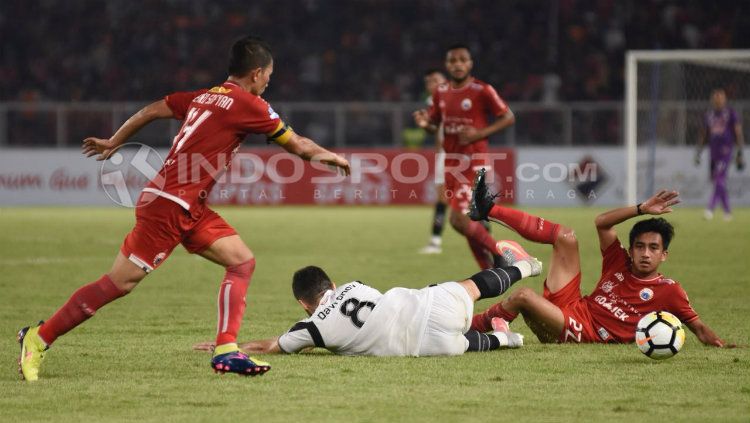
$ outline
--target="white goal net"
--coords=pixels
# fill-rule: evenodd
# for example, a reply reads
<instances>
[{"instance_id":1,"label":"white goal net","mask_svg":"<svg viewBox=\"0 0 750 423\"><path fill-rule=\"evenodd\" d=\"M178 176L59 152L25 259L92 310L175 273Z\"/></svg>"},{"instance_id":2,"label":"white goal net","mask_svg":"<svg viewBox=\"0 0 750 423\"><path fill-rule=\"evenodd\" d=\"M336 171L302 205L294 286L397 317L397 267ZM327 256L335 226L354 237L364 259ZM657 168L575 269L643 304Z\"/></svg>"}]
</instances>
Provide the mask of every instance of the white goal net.
<instances>
[{"instance_id":1,"label":"white goal net","mask_svg":"<svg viewBox=\"0 0 750 423\"><path fill-rule=\"evenodd\" d=\"M703 204L708 194L708 154L704 151L702 164L697 168L693 163L694 151L704 125L704 115L711 107L709 99L713 90L722 88L727 94L727 103L744 123L744 134L750 126L750 50L675 50L671 51L628 51L626 65L625 136L627 155L625 204L634 204L643 200L660 188L674 188L680 190L684 202L693 205ZM731 178L738 179L742 177L733 166L730 176L730 185L735 185L734 196L750 197L750 192L740 193L743 183L731 184ZM740 198L738 202L748 204L749 198Z\"/></svg>"}]
</instances>

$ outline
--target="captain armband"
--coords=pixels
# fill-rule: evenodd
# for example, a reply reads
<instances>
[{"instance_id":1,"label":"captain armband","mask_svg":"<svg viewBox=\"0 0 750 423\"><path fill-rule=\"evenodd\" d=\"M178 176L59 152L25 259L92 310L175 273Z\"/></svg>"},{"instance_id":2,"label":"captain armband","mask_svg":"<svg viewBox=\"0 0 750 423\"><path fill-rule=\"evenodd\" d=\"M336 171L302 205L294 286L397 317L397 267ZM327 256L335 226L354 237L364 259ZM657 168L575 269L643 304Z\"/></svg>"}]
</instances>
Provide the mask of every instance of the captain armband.
<instances>
[{"instance_id":1,"label":"captain armband","mask_svg":"<svg viewBox=\"0 0 750 423\"><path fill-rule=\"evenodd\" d=\"M279 145L283 145L290 140L293 133L293 129L282 121L280 121L276 128L271 132L267 134L267 142L270 144L272 141Z\"/></svg>"}]
</instances>

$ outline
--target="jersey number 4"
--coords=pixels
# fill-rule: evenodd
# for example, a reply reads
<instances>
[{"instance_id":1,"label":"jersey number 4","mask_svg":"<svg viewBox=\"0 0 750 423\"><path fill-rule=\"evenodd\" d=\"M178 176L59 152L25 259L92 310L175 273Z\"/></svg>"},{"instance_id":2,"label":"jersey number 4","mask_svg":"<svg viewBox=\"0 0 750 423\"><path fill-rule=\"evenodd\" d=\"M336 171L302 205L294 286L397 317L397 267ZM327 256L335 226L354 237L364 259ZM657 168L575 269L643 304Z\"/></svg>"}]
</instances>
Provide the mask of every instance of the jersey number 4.
<instances>
[{"instance_id":1,"label":"jersey number 4","mask_svg":"<svg viewBox=\"0 0 750 423\"><path fill-rule=\"evenodd\" d=\"M173 143L175 146L175 152L178 152L184 144L190 137L193 133L207 118L211 116L212 112L208 110L204 110L199 115L200 109L194 108L190 108L187 114L181 129L175 137Z\"/></svg>"}]
</instances>

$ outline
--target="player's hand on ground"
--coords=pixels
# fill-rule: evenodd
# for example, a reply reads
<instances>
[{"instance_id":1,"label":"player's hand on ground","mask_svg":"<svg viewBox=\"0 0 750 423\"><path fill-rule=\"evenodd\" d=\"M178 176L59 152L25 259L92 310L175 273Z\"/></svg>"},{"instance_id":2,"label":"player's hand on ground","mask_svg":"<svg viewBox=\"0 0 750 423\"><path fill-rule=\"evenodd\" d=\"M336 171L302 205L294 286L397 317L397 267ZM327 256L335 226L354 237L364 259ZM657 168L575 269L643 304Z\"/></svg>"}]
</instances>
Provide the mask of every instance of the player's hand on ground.
<instances>
[{"instance_id":1,"label":"player's hand on ground","mask_svg":"<svg viewBox=\"0 0 750 423\"><path fill-rule=\"evenodd\" d=\"M728 343L727 344L723 344L723 348L735 349L736 348L742 348L740 349L748 348L748 345L744 344Z\"/></svg>"},{"instance_id":2,"label":"player's hand on ground","mask_svg":"<svg viewBox=\"0 0 750 423\"><path fill-rule=\"evenodd\" d=\"M428 110L422 109L414 112L413 116L415 124L421 128L424 129L428 127L430 123L429 115Z\"/></svg>"},{"instance_id":3,"label":"player's hand on ground","mask_svg":"<svg viewBox=\"0 0 750 423\"><path fill-rule=\"evenodd\" d=\"M83 142L82 149L82 153L88 157L96 156L96 161L101 161L107 159L112 152L117 148L112 141L108 139L103 139L92 137L88 137Z\"/></svg>"},{"instance_id":4,"label":"player's hand on ground","mask_svg":"<svg viewBox=\"0 0 750 423\"><path fill-rule=\"evenodd\" d=\"M458 135L459 145L466 145L478 140L481 139L481 135L477 129L473 127L469 126L464 126L459 130Z\"/></svg>"},{"instance_id":5,"label":"player's hand on ground","mask_svg":"<svg viewBox=\"0 0 750 423\"><path fill-rule=\"evenodd\" d=\"M640 209L643 214L658 215L674 211L671 207L679 203L680 203L679 194L677 191L672 191L662 190L647 200L640 205Z\"/></svg>"},{"instance_id":6,"label":"player's hand on ground","mask_svg":"<svg viewBox=\"0 0 750 423\"><path fill-rule=\"evenodd\" d=\"M213 352L215 347L215 343L213 342L201 342L193 345L192 350Z\"/></svg>"}]
</instances>

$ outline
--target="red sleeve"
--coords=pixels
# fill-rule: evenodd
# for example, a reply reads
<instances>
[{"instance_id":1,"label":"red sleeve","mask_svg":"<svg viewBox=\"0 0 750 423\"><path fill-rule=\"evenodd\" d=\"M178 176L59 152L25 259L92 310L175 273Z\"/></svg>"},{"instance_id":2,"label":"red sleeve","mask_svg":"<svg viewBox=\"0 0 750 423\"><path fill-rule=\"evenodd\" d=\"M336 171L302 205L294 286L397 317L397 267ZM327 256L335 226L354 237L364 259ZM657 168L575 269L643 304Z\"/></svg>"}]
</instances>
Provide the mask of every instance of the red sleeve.
<instances>
[{"instance_id":1,"label":"red sleeve","mask_svg":"<svg viewBox=\"0 0 750 423\"><path fill-rule=\"evenodd\" d=\"M259 97L255 97L250 99L246 104L242 111L241 124L246 131L255 134L263 134L270 135L278 130L280 126L284 125L280 117L266 101Z\"/></svg>"},{"instance_id":2,"label":"red sleeve","mask_svg":"<svg viewBox=\"0 0 750 423\"><path fill-rule=\"evenodd\" d=\"M432 123L439 124L442 120L442 113L440 109L440 105L441 99L440 101L439 91L436 89L432 94L432 103L428 110L429 118Z\"/></svg>"},{"instance_id":3,"label":"red sleeve","mask_svg":"<svg viewBox=\"0 0 750 423\"><path fill-rule=\"evenodd\" d=\"M184 120L186 114L193 99L199 95L205 93L206 89L188 92L176 92L163 97L167 105L172 111L176 119L180 120Z\"/></svg>"},{"instance_id":4,"label":"red sleeve","mask_svg":"<svg viewBox=\"0 0 750 423\"><path fill-rule=\"evenodd\" d=\"M699 317L696 311L692 307L686 292L679 284L675 283L672 287L671 293L668 297L666 309L680 319L684 323L690 323Z\"/></svg>"},{"instance_id":5,"label":"red sleeve","mask_svg":"<svg viewBox=\"0 0 750 423\"><path fill-rule=\"evenodd\" d=\"M602 252L603 261L602 262L602 273L611 269L627 267L630 259L628 254L618 239L617 239L606 249Z\"/></svg>"},{"instance_id":6,"label":"red sleeve","mask_svg":"<svg viewBox=\"0 0 750 423\"><path fill-rule=\"evenodd\" d=\"M242 112L240 124L247 133L264 134L270 139L279 144L283 144L287 142L292 135L292 131L280 118L280 117L268 103L259 97L253 97L245 104Z\"/></svg>"},{"instance_id":7,"label":"red sleeve","mask_svg":"<svg viewBox=\"0 0 750 423\"><path fill-rule=\"evenodd\" d=\"M491 85L487 84L483 91L485 102L492 115L498 117L506 114L508 110L508 106Z\"/></svg>"}]
</instances>

